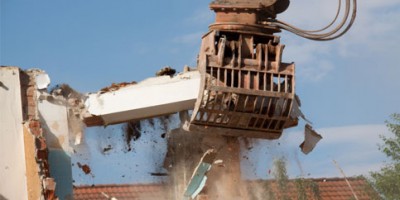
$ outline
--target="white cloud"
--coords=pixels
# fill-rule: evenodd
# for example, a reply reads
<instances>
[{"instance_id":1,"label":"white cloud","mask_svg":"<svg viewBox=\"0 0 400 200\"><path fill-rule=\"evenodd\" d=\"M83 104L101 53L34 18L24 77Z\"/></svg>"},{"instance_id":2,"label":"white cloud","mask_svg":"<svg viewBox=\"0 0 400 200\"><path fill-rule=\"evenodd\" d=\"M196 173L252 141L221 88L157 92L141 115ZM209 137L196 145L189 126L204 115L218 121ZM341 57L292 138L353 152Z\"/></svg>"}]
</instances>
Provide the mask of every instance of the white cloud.
<instances>
[{"instance_id":1,"label":"white cloud","mask_svg":"<svg viewBox=\"0 0 400 200\"><path fill-rule=\"evenodd\" d=\"M376 9L378 8L371 5L367 4L363 7L361 4L360 9L365 9L360 11L358 15L355 23L353 27L348 34L344 39L340 41L341 45L340 49L349 49L353 50L355 48L352 46L361 47L365 48L358 48L366 52L366 50L376 54L383 55L387 53L391 53L396 48L398 43L400 42L400 38L397 33L400 31L400 21L398 20L400 17L400 8L392 10L390 5L387 6L381 9Z\"/></svg>"},{"instance_id":2,"label":"white cloud","mask_svg":"<svg viewBox=\"0 0 400 200\"><path fill-rule=\"evenodd\" d=\"M355 126L350 126L330 128L326 128L318 129L318 132L322 132L321 133L325 139L326 144L327 143L336 143L346 141L350 141L358 143L362 143L367 142L365 143L377 142L379 139L379 135L388 133L388 131L385 125L357 125Z\"/></svg>"},{"instance_id":3,"label":"white cloud","mask_svg":"<svg viewBox=\"0 0 400 200\"><path fill-rule=\"evenodd\" d=\"M330 61L326 60L318 60L315 62L311 65L310 64L302 66L301 68L297 68L298 73L297 73L302 79L303 80L313 81L316 82L321 80L326 76L334 69L334 66Z\"/></svg>"},{"instance_id":4,"label":"white cloud","mask_svg":"<svg viewBox=\"0 0 400 200\"><path fill-rule=\"evenodd\" d=\"M358 2L358 9L356 21L350 31L340 38L334 41L322 42L311 41L301 38L290 33L285 32L282 37L287 46L285 57L297 62L299 75L309 77L315 77L319 70L317 66L314 72L316 63L313 63L323 57L328 57L323 60L331 63L343 61L348 58L356 58L362 61L371 60L371 66L364 66L365 70L370 70L377 66L372 66L374 61L378 60L386 76L390 76L397 71L398 55L400 52L398 45L400 42L400 37L398 33L400 29L400 1L396 0L379 1L375 0L363 0ZM288 11L277 17L286 21L289 23L304 29L317 29L329 23L334 17L337 6L337 1L330 1L310 0L306 2L292 1ZM300 66L312 66L301 71ZM332 69L326 70L321 71L327 71L327 76ZM357 70L356 66L349 70ZM314 81L315 79L305 79Z\"/></svg>"},{"instance_id":5,"label":"white cloud","mask_svg":"<svg viewBox=\"0 0 400 200\"><path fill-rule=\"evenodd\" d=\"M392 76L397 68L397 56L400 52L398 45L400 42L400 36L396 33L400 32L400 9L398 0L387 0L383 2L375 0L363 0L358 2L358 9L356 21L352 28L349 32L342 37L334 41L323 42L311 41L287 32L282 32L282 42L287 45L283 55L286 62L294 61L297 65L297 73L302 80L313 82L321 81L333 71L342 69L340 67L336 67L337 63L346 62L346 58L356 58L360 60L364 60L379 59L386 69L384 73L389 76ZM332 20L336 13L337 1L330 1L310 0L306 2L298 1L292 1L288 10L277 17L289 23L304 29L318 29L326 25ZM188 17L183 23L193 32L172 39L174 42L194 46L200 44L201 35L205 33L204 27L212 22L214 17L214 13L207 9L203 9L194 12L193 16ZM349 73L359 70L354 65ZM373 66L367 66L370 70ZM196 27L202 27L198 30Z\"/></svg>"},{"instance_id":6,"label":"white cloud","mask_svg":"<svg viewBox=\"0 0 400 200\"><path fill-rule=\"evenodd\" d=\"M365 5L366 8L374 10L377 9L381 9L383 8L396 6L400 5L400 2L397 0L387 0L383 1L371 0L364 0L360 2L359 1L359 6Z\"/></svg>"},{"instance_id":7,"label":"white cloud","mask_svg":"<svg viewBox=\"0 0 400 200\"><path fill-rule=\"evenodd\" d=\"M324 55L329 55L329 54L332 50L331 51L331 46L327 45L323 45L327 43L311 42L304 42L304 40L299 40L297 36L289 35L284 35L283 37L283 41L287 46L284 51L283 55L283 59L286 61L294 61L297 63L308 63L313 61L317 59L319 56Z\"/></svg>"},{"instance_id":8,"label":"white cloud","mask_svg":"<svg viewBox=\"0 0 400 200\"><path fill-rule=\"evenodd\" d=\"M172 42L183 44L195 46L193 45L199 45L202 37L207 31L206 27L213 21L214 17L214 13L212 11L205 9L207 10L201 9L203 10L198 10L194 12L192 16L190 16L183 20L183 22L184 26L188 28L186 29L191 30L191 31L185 34L177 36L178 37L173 38Z\"/></svg>"},{"instance_id":9,"label":"white cloud","mask_svg":"<svg viewBox=\"0 0 400 200\"><path fill-rule=\"evenodd\" d=\"M179 36L174 38L173 41L174 42L189 45L195 45L200 44L201 39L204 32L194 32L196 33L191 33L184 35Z\"/></svg>"},{"instance_id":10,"label":"white cloud","mask_svg":"<svg viewBox=\"0 0 400 200\"><path fill-rule=\"evenodd\" d=\"M189 17L186 19L184 21L185 24L193 25L197 26L198 25L200 26L206 24L206 25L212 22L214 18L214 12L211 11L207 9L201 10L199 10L194 13L193 16Z\"/></svg>"},{"instance_id":11,"label":"white cloud","mask_svg":"<svg viewBox=\"0 0 400 200\"><path fill-rule=\"evenodd\" d=\"M329 23L334 17L336 13L337 5L337 1L325 0L327 1L314 0L310 0L306 2L302 1L291 1L291 6L290 4L289 9L282 14L278 16L278 18L296 26L302 28L306 29L315 30L320 28Z\"/></svg>"},{"instance_id":12,"label":"white cloud","mask_svg":"<svg viewBox=\"0 0 400 200\"><path fill-rule=\"evenodd\" d=\"M337 177L341 175L331 160L336 160L347 176L366 175L371 171L377 170L383 166L386 158L378 149L377 143L381 143L379 135L383 134L388 135L389 132L384 124L379 125L361 125L327 128L322 128L317 130L323 137L314 150L308 155L304 155L300 152L299 145L303 140L303 133L297 131L286 132L278 141L269 141L259 140L254 143L254 148L249 152L243 153L251 159L242 163L244 172L247 178L257 178L261 177L266 178L268 170L272 168L273 160L283 156L287 158L288 162L288 172L291 177L299 177L302 173L296 160L298 160L304 173L303 175L310 177Z\"/></svg>"}]
</instances>

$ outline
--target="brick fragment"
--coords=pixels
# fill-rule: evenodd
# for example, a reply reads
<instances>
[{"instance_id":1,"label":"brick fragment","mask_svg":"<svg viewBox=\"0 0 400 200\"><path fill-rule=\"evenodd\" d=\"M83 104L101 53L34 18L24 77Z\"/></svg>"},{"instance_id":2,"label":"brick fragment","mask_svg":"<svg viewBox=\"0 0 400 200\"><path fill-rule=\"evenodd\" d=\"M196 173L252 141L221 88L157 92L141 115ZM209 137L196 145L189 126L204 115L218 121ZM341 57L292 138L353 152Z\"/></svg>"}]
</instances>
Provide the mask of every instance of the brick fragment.
<instances>
[{"instance_id":1,"label":"brick fragment","mask_svg":"<svg viewBox=\"0 0 400 200\"><path fill-rule=\"evenodd\" d=\"M43 134L43 129L39 127L34 127L36 128L31 128L30 130L31 134L37 137L41 137Z\"/></svg>"},{"instance_id":2,"label":"brick fragment","mask_svg":"<svg viewBox=\"0 0 400 200\"><path fill-rule=\"evenodd\" d=\"M27 101L28 106L31 106L36 107L36 102L34 98L30 97L29 98L28 96Z\"/></svg>"},{"instance_id":3,"label":"brick fragment","mask_svg":"<svg viewBox=\"0 0 400 200\"><path fill-rule=\"evenodd\" d=\"M36 150L36 157L37 161L41 162L48 159L48 151L46 150Z\"/></svg>"},{"instance_id":4,"label":"brick fragment","mask_svg":"<svg viewBox=\"0 0 400 200\"><path fill-rule=\"evenodd\" d=\"M54 191L56 186L56 182L55 182L54 178L48 177L43 180L43 185L45 189L50 191Z\"/></svg>"},{"instance_id":5,"label":"brick fragment","mask_svg":"<svg viewBox=\"0 0 400 200\"><path fill-rule=\"evenodd\" d=\"M33 86L29 87L28 87L26 91L27 98L28 97L34 97L36 91L35 87L31 87Z\"/></svg>"},{"instance_id":6,"label":"brick fragment","mask_svg":"<svg viewBox=\"0 0 400 200\"><path fill-rule=\"evenodd\" d=\"M28 121L37 119L36 116L37 115L31 114L27 114L28 118Z\"/></svg>"},{"instance_id":7,"label":"brick fragment","mask_svg":"<svg viewBox=\"0 0 400 200\"><path fill-rule=\"evenodd\" d=\"M45 192L46 196L45 194L46 198L44 199L51 200L58 200L58 199L55 194L55 191L51 191L49 190Z\"/></svg>"},{"instance_id":8,"label":"brick fragment","mask_svg":"<svg viewBox=\"0 0 400 200\"><path fill-rule=\"evenodd\" d=\"M35 140L35 145L36 149L40 150L44 150L48 147L47 146L45 138L41 137L36 137Z\"/></svg>"},{"instance_id":9,"label":"brick fragment","mask_svg":"<svg viewBox=\"0 0 400 200\"><path fill-rule=\"evenodd\" d=\"M36 106L28 106L28 113L26 113L30 116L35 116L37 111L37 110Z\"/></svg>"},{"instance_id":10,"label":"brick fragment","mask_svg":"<svg viewBox=\"0 0 400 200\"><path fill-rule=\"evenodd\" d=\"M41 126L40 122L37 120L31 120L29 123L29 127L30 129L35 128L40 128Z\"/></svg>"}]
</instances>

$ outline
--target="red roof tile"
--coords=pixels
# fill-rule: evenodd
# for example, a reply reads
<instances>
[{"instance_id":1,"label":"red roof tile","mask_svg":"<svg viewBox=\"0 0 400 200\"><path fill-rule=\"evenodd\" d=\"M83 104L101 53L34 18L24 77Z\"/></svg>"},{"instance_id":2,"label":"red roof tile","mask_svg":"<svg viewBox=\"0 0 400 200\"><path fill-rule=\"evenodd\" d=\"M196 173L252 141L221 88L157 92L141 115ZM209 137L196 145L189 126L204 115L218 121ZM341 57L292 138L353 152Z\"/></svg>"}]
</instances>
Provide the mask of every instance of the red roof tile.
<instances>
[{"instance_id":1,"label":"red roof tile","mask_svg":"<svg viewBox=\"0 0 400 200\"><path fill-rule=\"evenodd\" d=\"M132 200L141 199L166 199L165 194L167 194L167 186L159 184L140 184L136 185L107 185L85 186L74 187L74 199L79 200L107 200L106 195L122 200L128 199ZM303 179L301 183L303 184L304 188L303 192L307 195L307 200L315 200L319 199L324 200L346 200L355 199L345 179L339 178L321 178L319 179ZM248 182L249 186L254 186L268 188L272 192L276 199L282 199L285 195L291 199L298 199L299 191L298 186L300 182L294 180L290 180L285 191L280 190L276 181L270 181L260 180ZM379 199L377 194L367 182L364 178L347 178L359 200L364 200ZM319 193L319 198L317 197Z\"/></svg>"},{"instance_id":2,"label":"red roof tile","mask_svg":"<svg viewBox=\"0 0 400 200\"><path fill-rule=\"evenodd\" d=\"M74 200L105 200L110 199L114 197L119 200L137 200L145 198L146 199L164 199L163 193L166 187L164 185L150 184L138 184L134 185L106 185L84 186L74 187Z\"/></svg>"}]
</instances>

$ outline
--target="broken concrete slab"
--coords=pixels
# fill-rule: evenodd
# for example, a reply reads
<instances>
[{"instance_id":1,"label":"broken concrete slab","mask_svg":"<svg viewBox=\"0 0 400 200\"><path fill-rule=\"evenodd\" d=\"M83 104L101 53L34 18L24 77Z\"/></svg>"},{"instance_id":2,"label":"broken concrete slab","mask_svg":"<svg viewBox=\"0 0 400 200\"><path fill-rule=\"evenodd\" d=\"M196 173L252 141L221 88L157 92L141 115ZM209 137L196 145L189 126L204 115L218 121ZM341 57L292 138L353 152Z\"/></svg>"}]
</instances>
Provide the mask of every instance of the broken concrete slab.
<instances>
[{"instance_id":1,"label":"broken concrete slab","mask_svg":"<svg viewBox=\"0 0 400 200\"><path fill-rule=\"evenodd\" d=\"M308 154L314 149L316 145L322 138L322 136L315 131L309 124L306 124L304 133L305 137L305 138L304 142L300 145L301 150L304 154Z\"/></svg>"},{"instance_id":2,"label":"broken concrete slab","mask_svg":"<svg viewBox=\"0 0 400 200\"><path fill-rule=\"evenodd\" d=\"M97 123L105 123L103 124L88 124L88 126L97 125L106 125L115 124L123 122L154 117L178 112L180 111L193 109L196 100L200 89L200 73L197 71L192 71L179 74L173 77L165 76L156 77L147 79L134 85L132 84L119 88L118 90L101 93L89 94L85 103L89 116L84 116L85 121L101 116L101 120L97 120Z\"/></svg>"},{"instance_id":3,"label":"broken concrete slab","mask_svg":"<svg viewBox=\"0 0 400 200\"><path fill-rule=\"evenodd\" d=\"M38 107L41 125L44 130L44 135L46 139L48 147L56 149L62 149L67 152L72 152L69 140L69 134L70 130L69 130L67 109L66 105L56 104L46 100L42 100L38 102Z\"/></svg>"},{"instance_id":4,"label":"broken concrete slab","mask_svg":"<svg viewBox=\"0 0 400 200\"><path fill-rule=\"evenodd\" d=\"M43 72L44 73L37 74L35 79L36 81L37 88L41 90L42 89L46 89L50 84L50 79L47 73Z\"/></svg>"},{"instance_id":5,"label":"broken concrete slab","mask_svg":"<svg viewBox=\"0 0 400 200\"><path fill-rule=\"evenodd\" d=\"M191 179L190 180L184 194L184 199L186 200L193 199L202 191L205 186L207 179L206 173L207 175L207 173L211 168L215 158L216 158L217 153L214 149L210 149L205 152L198 165L195 169Z\"/></svg>"}]
</instances>

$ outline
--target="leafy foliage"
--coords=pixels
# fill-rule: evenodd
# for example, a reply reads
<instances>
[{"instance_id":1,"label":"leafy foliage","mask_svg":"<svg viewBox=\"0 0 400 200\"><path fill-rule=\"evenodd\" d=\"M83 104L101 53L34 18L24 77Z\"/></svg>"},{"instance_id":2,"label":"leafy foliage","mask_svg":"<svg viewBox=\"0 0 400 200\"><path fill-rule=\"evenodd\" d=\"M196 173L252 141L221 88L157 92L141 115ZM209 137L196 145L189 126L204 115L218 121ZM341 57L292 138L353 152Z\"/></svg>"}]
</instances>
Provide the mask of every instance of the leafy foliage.
<instances>
[{"instance_id":1,"label":"leafy foliage","mask_svg":"<svg viewBox=\"0 0 400 200\"><path fill-rule=\"evenodd\" d=\"M278 188L281 190L287 190L287 185L289 181L288 174L287 176L286 161L283 159L276 159L274 165L274 169L273 173L274 177L278 183Z\"/></svg>"},{"instance_id":2,"label":"leafy foliage","mask_svg":"<svg viewBox=\"0 0 400 200\"><path fill-rule=\"evenodd\" d=\"M320 195L320 192L318 183L317 183L313 181L311 181L309 185L311 189L313 196L315 200L320 200L322 199Z\"/></svg>"},{"instance_id":3,"label":"leafy foliage","mask_svg":"<svg viewBox=\"0 0 400 200\"><path fill-rule=\"evenodd\" d=\"M379 149L390 158L393 162L382 168L380 171L371 173L371 183L376 189L385 199L394 200L400 198L400 114L393 114L391 117L391 121L386 121L387 126L390 131L394 134L394 137L389 137L381 136L384 143Z\"/></svg>"},{"instance_id":4,"label":"leafy foliage","mask_svg":"<svg viewBox=\"0 0 400 200\"><path fill-rule=\"evenodd\" d=\"M303 178L299 178L294 180L292 187L296 187L294 188L289 188L291 187L289 183L291 182L287 174L286 164L286 160L284 158L280 158L280 159L275 160L273 173L275 181L276 181L280 196L278 199L285 200L290 200L289 196L288 191L296 191L297 193L297 200L308 200L307 191L310 191L312 196L313 197L309 197L313 199L319 200L321 199L320 194L319 187L317 183L311 180L307 180Z\"/></svg>"},{"instance_id":5,"label":"leafy foliage","mask_svg":"<svg viewBox=\"0 0 400 200\"><path fill-rule=\"evenodd\" d=\"M371 173L372 179L372 183L377 190L381 194L387 199L393 200L397 200L400 196L400 165L398 162L397 164L389 165L381 169L381 171Z\"/></svg>"},{"instance_id":6,"label":"leafy foliage","mask_svg":"<svg viewBox=\"0 0 400 200\"><path fill-rule=\"evenodd\" d=\"M274 177L278 184L277 185L281 195L283 196L279 199L286 200L290 199L288 196L287 192L289 188L288 189L289 178L287 174L286 163L285 159L283 158L282 158L280 159L275 160L274 165L274 169L273 173Z\"/></svg>"},{"instance_id":7,"label":"leafy foliage","mask_svg":"<svg viewBox=\"0 0 400 200\"><path fill-rule=\"evenodd\" d=\"M400 114L393 114L391 117L393 122L389 121L386 121L387 126L390 131L394 134L394 138L390 138L383 136L381 136L382 140L384 141L384 145L379 148L390 158L396 163L400 163Z\"/></svg>"},{"instance_id":8,"label":"leafy foliage","mask_svg":"<svg viewBox=\"0 0 400 200\"><path fill-rule=\"evenodd\" d=\"M299 178L295 180L295 184L297 189L297 199L300 200L307 200L306 185L307 185L303 178Z\"/></svg>"},{"instance_id":9,"label":"leafy foliage","mask_svg":"<svg viewBox=\"0 0 400 200\"><path fill-rule=\"evenodd\" d=\"M297 194L297 200L305 200L310 199L317 200L321 200L320 192L318 183L311 179L308 180L303 178L297 178L299 179L295 179L295 183ZM307 192L310 192L311 197L307 195Z\"/></svg>"}]
</instances>

